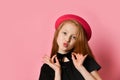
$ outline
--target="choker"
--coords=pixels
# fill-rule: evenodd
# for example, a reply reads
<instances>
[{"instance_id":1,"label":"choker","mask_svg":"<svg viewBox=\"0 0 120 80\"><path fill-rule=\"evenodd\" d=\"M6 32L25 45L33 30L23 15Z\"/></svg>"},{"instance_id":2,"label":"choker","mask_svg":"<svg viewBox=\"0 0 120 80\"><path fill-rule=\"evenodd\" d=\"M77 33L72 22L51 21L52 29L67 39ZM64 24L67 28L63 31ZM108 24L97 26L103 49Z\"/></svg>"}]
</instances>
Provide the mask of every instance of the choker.
<instances>
[{"instance_id":1,"label":"choker","mask_svg":"<svg viewBox=\"0 0 120 80\"><path fill-rule=\"evenodd\" d=\"M60 62L63 62L63 60L65 57L69 59L71 61L72 60L71 57L71 52L69 52L65 54L57 53L57 57Z\"/></svg>"}]
</instances>

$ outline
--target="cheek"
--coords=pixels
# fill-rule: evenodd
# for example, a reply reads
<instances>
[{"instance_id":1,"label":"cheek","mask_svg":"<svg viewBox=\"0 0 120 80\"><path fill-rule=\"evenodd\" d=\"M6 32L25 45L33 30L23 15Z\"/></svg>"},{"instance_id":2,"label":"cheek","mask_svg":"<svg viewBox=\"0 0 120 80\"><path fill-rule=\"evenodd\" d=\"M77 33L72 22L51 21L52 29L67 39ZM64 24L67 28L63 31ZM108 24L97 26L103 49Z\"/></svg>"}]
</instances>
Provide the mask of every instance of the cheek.
<instances>
[{"instance_id":1,"label":"cheek","mask_svg":"<svg viewBox=\"0 0 120 80\"><path fill-rule=\"evenodd\" d=\"M59 35L57 39L57 44L60 45L62 43L63 39L60 35Z\"/></svg>"},{"instance_id":2,"label":"cheek","mask_svg":"<svg viewBox=\"0 0 120 80\"><path fill-rule=\"evenodd\" d=\"M72 48L73 46L74 48L76 41L72 41L71 44Z\"/></svg>"}]
</instances>

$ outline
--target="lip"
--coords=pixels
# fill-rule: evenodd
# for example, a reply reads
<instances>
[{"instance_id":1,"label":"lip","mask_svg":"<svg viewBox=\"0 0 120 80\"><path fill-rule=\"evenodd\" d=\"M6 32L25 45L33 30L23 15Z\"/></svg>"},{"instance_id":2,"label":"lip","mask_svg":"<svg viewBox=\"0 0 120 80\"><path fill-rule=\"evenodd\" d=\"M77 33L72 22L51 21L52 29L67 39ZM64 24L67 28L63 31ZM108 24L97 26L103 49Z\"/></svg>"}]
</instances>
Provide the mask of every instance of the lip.
<instances>
[{"instance_id":1,"label":"lip","mask_svg":"<svg viewBox=\"0 0 120 80\"><path fill-rule=\"evenodd\" d=\"M63 43L64 47L68 47L68 43Z\"/></svg>"}]
</instances>

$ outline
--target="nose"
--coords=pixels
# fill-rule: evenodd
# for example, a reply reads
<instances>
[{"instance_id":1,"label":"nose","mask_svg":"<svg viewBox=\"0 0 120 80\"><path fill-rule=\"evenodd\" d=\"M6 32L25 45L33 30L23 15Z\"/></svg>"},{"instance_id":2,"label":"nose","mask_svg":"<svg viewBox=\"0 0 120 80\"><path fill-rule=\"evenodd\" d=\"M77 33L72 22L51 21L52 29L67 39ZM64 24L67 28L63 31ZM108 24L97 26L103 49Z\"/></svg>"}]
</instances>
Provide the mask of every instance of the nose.
<instances>
[{"instance_id":1,"label":"nose","mask_svg":"<svg viewBox=\"0 0 120 80\"><path fill-rule=\"evenodd\" d=\"M66 36L66 41L69 42L70 42L71 38L71 36Z\"/></svg>"}]
</instances>

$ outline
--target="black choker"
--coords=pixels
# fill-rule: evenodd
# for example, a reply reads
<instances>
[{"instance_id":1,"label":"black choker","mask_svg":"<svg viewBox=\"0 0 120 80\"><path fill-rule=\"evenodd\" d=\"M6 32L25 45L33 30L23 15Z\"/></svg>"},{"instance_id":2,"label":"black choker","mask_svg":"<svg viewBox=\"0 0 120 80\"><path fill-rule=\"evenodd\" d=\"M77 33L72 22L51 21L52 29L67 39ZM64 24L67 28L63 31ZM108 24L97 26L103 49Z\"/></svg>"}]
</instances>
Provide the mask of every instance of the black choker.
<instances>
[{"instance_id":1,"label":"black choker","mask_svg":"<svg viewBox=\"0 0 120 80\"><path fill-rule=\"evenodd\" d=\"M63 62L63 60L66 56L70 61L71 59L71 52L64 54L57 53L57 57L60 62Z\"/></svg>"}]
</instances>

